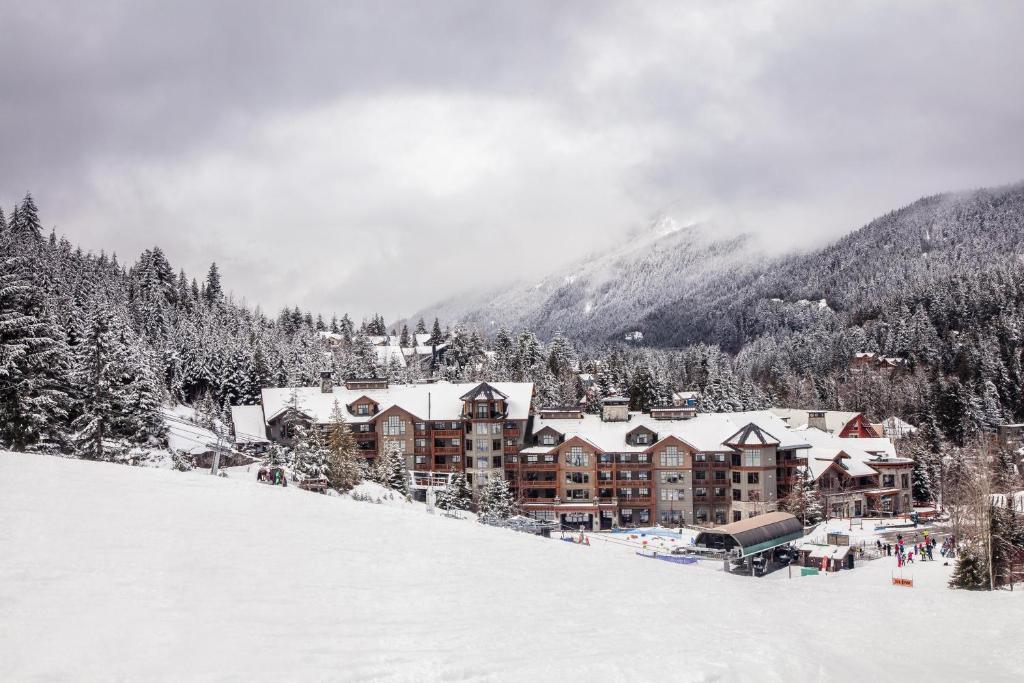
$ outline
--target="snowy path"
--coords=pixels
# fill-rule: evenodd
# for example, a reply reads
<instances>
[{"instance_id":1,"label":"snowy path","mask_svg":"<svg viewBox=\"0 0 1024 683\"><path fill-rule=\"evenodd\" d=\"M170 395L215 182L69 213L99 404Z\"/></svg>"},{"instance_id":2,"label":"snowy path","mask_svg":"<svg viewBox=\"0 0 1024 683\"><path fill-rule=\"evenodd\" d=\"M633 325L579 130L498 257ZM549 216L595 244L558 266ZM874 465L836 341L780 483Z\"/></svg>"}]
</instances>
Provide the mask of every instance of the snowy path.
<instances>
[{"instance_id":1,"label":"snowy path","mask_svg":"<svg viewBox=\"0 0 1024 683\"><path fill-rule=\"evenodd\" d=\"M842 681L886 680L907 666L906 653L913 653L913 677L954 681L1009 681L1024 678L1024 593L970 594L944 590L940 563L926 569L935 576L913 589L893 588L883 560L840 575L796 580L762 581L638 558L609 543L583 547L405 510L204 475L0 452L0 481L20 483L0 491L0 679L129 680L674 680Z\"/></svg>"}]
</instances>

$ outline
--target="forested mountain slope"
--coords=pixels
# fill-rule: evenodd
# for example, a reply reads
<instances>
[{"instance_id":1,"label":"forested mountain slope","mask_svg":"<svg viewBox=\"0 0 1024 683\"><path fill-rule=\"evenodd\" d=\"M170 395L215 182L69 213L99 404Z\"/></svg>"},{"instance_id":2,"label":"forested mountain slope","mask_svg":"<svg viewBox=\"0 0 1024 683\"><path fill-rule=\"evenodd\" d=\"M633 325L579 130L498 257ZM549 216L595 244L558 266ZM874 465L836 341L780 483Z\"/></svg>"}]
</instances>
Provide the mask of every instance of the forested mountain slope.
<instances>
[{"instance_id":1,"label":"forested mountain slope","mask_svg":"<svg viewBox=\"0 0 1024 683\"><path fill-rule=\"evenodd\" d=\"M847 322L859 323L878 316L882 309L910 291L930 291L949 277L1018 260L1024 250L1024 183L1006 187L928 197L879 218L823 249L760 263L758 270L727 274L697 290L681 293L674 302L648 314L639 326L649 344L679 346L697 342L718 343L733 352L752 338L773 330L773 317L762 306L776 297L788 302L825 299L830 308L841 313ZM941 296L940 292L932 291L930 296Z\"/></svg>"},{"instance_id":2,"label":"forested mountain slope","mask_svg":"<svg viewBox=\"0 0 1024 683\"><path fill-rule=\"evenodd\" d=\"M490 333L503 326L513 329L529 329L543 337L550 338L560 331L578 340L597 341L612 337L623 338L625 333L635 330L640 321L672 304L682 292L690 291L706 282L713 282L725 272L748 272L751 253L755 253L754 239L747 235L721 237L715 234L713 226L703 225L681 226L664 217L641 232L632 234L624 244L582 258L538 281L522 282L488 291L483 295L455 297L419 312L410 319L439 317L443 321L464 323Z\"/></svg>"}]
</instances>

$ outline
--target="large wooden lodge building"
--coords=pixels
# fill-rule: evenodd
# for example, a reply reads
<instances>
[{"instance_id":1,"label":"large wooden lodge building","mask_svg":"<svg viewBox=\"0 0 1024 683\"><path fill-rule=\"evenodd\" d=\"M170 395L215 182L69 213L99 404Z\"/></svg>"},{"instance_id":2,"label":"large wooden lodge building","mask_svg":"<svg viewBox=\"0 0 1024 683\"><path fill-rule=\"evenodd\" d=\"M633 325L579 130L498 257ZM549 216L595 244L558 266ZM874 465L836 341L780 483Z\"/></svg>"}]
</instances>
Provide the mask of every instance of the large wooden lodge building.
<instances>
[{"instance_id":1,"label":"large wooden lodge building","mask_svg":"<svg viewBox=\"0 0 1024 683\"><path fill-rule=\"evenodd\" d=\"M295 419L326 427L337 404L368 461L375 459L385 438L395 441L405 455L416 496L445 485L454 472L463 472L472 488L481 488L491 476L506 478L525 515L595 530L653 525L723 525L775 510L800 476L817 485L832 516L889 515L910 511L910 460L896 457L894 446L859 414L783 410L709 414L697 413L694 398L682 395L676 405L651 409L645 413L630 411L626 398L605 398L599 415L584 413L580 407L534 407L532 383L428 383L390 385L384 380L351 380L337 387L326 374L320 387L264 388L261 405L232 408L236 441L241 444L289 443Z\"/></svg>"}]
</instances>

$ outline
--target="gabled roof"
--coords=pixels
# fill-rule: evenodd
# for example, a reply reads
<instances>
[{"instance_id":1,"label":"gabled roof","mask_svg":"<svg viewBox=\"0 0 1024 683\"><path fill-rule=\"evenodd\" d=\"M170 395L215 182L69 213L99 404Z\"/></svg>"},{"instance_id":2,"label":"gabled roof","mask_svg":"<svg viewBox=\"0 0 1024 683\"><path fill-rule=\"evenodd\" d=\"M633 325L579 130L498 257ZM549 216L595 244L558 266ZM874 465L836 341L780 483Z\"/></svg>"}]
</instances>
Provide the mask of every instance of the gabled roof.
<instances>
[{"instance_id":1,"label":"gabled roof","mask_svg":"<svg viewBox=\"0 0 1024 683\"><path fill-rule=\"evenodd\" d=\"M734 434L724 441L725 444L736 447L747 446L778 446L780 441L751 421Z\"/></svg>"},{"instance_id":2,"label":"gabled roof","mask_svg":"<svg viewBox=\"0 0 1024 683\"><path fill-rule=\"evenodd\" d=\"M509 397L486 382L482 382L471 390L459 398L463 401L484 400L504 400Z\"/></svg>"}]
</instances>

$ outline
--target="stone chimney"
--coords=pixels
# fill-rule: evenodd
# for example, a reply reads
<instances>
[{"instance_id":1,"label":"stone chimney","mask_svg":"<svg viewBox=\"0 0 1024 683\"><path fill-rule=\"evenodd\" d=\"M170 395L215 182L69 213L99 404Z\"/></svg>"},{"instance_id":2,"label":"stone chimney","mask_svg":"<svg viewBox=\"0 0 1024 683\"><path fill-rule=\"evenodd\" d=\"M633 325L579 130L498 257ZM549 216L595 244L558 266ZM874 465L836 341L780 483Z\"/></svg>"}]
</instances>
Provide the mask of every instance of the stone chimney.
<instances>
[{"instance_id":1,"label":"stone chimney","mask_svg":"<svg viewBox=\"0 0 1024 683\"><path fill-rule=\"evenodd\" d=\"M320 382L321 392L325 394L332 393L333 391L333 372L329 370L325 370L320 372Z\"/></svg>"},{"instance_id":2,"label":"stone chimney","mask_svg":"<svg viewBox=\"0 0 1024 683\"><path fill-rule=\"evenodd\" d=\"M827 433L825 415L825 411L813 410L815 411L808 411L808 421L807 423L808 427L815 428Z\"/></svg>"}]
</instances>

